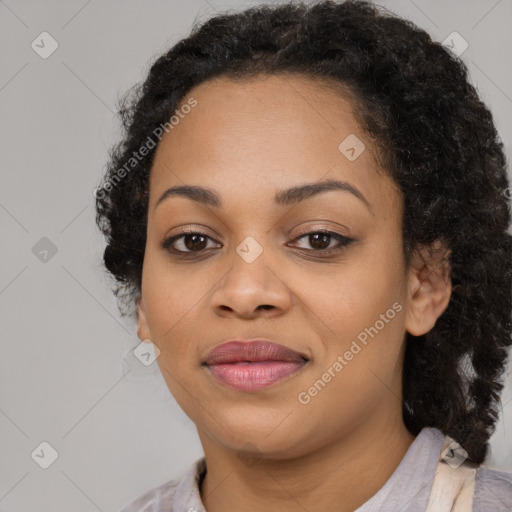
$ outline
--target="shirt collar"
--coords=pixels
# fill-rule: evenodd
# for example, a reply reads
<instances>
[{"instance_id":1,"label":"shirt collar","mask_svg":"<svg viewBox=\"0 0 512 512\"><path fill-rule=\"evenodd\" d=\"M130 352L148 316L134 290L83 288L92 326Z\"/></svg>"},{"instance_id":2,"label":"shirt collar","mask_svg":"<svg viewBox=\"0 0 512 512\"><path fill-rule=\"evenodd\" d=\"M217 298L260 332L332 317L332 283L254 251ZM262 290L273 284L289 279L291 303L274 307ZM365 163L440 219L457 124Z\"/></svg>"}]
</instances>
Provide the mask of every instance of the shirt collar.
<instances>
[{"instance_id":1,"label":"shirt collar","mask_svg":"<svg viewBox=\"0 0 512 512\"><path fill-rule=\"evenodd\" d=\"M206 512L200 496L199 483L203 475L206 471L206 462L204 456L195 461L183 476L176 490L172 510L171 512Z\"/></svg>"},{"instance_id":2,"label":"shirt collar","mask_svg":"<svg viewBox=\"0 0 512 512\"><path fill-rule=\"evenodd\" d=\"M398 466L380 490L354 512L422 512L426 509L444 439L442 432L435 428L429 427L424 427L412 443Z\"/></svg>"}]
</instances>

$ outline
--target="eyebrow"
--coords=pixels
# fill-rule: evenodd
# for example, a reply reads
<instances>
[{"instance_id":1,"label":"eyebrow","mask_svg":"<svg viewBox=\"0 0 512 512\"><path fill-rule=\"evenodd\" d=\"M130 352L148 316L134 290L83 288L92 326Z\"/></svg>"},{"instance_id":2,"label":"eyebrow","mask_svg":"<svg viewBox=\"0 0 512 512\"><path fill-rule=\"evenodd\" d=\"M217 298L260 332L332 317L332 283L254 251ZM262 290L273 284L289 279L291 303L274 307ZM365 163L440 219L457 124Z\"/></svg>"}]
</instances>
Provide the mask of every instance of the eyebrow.
<instances>
[{"instance_id":1,"label":"eyebrow","mask_svg":"<svg viewBox=\"0 0 512 512\"><path fill-rule=\"evenodd\" d=\"M317 182L308 183L278 191L275 195L274 200L275 204L281 206L293 205L311 197L328 191L337 190L349 192L363 202L371 213L374 214L371 203L366 198L356 187L347 182L336 180L326 180ZM214 191L208 188L194 185L182 185L172 187L166 190L157 201L155 208L167 198L172 197L184 197L197 202L217 208L222 208L222 201L219 195Z\"/></svg>"}]
</instances>

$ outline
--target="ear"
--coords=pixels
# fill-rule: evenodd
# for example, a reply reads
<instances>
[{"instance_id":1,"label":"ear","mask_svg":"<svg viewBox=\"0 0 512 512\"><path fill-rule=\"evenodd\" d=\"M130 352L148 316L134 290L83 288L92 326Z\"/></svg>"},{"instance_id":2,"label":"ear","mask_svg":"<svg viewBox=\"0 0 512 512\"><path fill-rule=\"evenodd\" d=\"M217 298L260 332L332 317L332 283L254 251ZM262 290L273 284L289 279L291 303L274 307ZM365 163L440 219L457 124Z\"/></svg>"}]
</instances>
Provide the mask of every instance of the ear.
<instances>
[{"instance_id":1,"label":"ear","mask_svg":"<svg viewBox=\"0 0 512 512\"><path fill-rule=\"evenodd\" d=\"M147 342L151 342L151 338L148 324L143 300L140 295L136 300L137 309L138 327L137 334L140 340Z\"/></svg>"},{"instance_id":2,"label":"ear","mask_svg":"<svg viewBox=\"0 0 512 512\"><path fill-rule=\"evenodd\" d=\"M413 254L408 271L408 291L405 329L414 336L420 336L431 330L448 305L452 291L449 258L450 252L442 242L438 240L431 246L421 248Z\"/></svg>"}]
</instances>

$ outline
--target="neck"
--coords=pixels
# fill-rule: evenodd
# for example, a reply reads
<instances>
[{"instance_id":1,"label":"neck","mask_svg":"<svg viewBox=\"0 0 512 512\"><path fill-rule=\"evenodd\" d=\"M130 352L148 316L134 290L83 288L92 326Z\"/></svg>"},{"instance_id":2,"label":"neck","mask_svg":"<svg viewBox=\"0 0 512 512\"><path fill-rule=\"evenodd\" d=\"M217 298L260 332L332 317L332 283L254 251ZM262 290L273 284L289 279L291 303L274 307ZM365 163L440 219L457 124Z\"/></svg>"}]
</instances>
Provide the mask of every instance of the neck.
<instances>
[{"instance_id":1,"label":"neck","mask_svg":"<svg viewBox=\"0 0 512 512\"><path fill-rule=\"evenodd\" d=\"M268 459L263 456L249 461L238 458L237 452L215 443L204 432L198 431L205 453L207 472L200 489L203 503L208 512L228 512L242 509L246 512L267 512L281 510L304 512L303 510L351 512L366 502L384 485L401 461L414 439L403 423L401 418L375 428L380 422L369 422L354 431L304 455L290 459Z\"/></svg>"}]
</instances>

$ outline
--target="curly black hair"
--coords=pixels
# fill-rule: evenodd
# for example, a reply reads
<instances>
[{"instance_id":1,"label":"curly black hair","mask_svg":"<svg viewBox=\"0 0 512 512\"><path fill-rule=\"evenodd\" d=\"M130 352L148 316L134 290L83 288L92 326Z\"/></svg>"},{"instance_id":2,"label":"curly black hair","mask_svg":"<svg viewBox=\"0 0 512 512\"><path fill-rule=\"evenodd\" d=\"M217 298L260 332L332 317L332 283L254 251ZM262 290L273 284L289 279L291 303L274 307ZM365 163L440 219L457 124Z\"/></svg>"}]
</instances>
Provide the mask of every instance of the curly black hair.
<instances>
[{"instance_id":1,"label":"curly black hair","mask_svg":"<svg viewBox=\"0 0 512 512\"><path fill-rule=\"evenodd\" d=\"M421 337L406 333L403 379L403 416L406 427L414 436L425 426L435 427L458 441L475 464L484 461L497 418L508 348L512 343L512 236L508 232L511 210L505 153L491 114L469 81L466 65L416 25L368 1L348 0L340 4L333 1L293 2L276 6L261 5L239 12L220 14L193 28L191 34L154 61L144 82L135 85L118 101L123 131L122 141L109 150L110 159L101 185L96 192L96 223L108 241L102 261L116 283L114 289L121 315L134 317L135 299L140 294L147 225L148 182L155 146L140 160L132 157L161 126L165 126L193 87L217 76L240 81L259 74L299 74L343 87L355 102L357 119L376 147L380 166L397 183L403 194L403 241L407 264L413 250L442 240L449 248L452 292L449 304L432 329Z\"/></svg>"}]
</instances>

